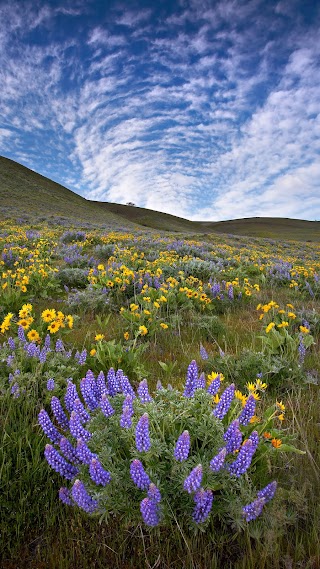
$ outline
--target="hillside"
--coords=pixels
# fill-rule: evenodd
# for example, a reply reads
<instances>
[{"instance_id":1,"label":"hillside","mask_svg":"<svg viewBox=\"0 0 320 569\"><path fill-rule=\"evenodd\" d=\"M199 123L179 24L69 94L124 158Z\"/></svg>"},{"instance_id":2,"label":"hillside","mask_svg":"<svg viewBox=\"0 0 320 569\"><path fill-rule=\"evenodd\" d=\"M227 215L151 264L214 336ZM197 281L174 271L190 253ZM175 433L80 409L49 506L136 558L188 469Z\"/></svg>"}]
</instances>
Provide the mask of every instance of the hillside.
<instances>
[{"instance_id":1,"label":"hillside","mask_svg":"<svg viewBox=\"0 0 320 569\"><path fill-rule=\"evenodd\" d=\"M178 217L144 208L120 204L87 200L61 185L5 157L0 157L0 218L12 217L17 218L33 217L51 220L69 220L89 225L112 226L131 228L146 227L152 229L179 233L198 234L218 233L289 240L312 241L320 242L320 222L280 218L257 217L216 222L191 221Z\"/></svg>"}]
</instances>

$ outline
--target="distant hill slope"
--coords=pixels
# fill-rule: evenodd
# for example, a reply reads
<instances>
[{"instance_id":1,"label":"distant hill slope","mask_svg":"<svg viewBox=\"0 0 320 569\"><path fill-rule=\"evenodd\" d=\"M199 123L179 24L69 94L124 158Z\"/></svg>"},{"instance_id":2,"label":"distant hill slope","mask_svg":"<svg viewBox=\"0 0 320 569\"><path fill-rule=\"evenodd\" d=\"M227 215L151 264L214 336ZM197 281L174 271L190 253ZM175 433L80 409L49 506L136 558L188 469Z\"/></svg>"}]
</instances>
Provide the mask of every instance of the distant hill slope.
<instances>
[{"instance_id":1,"label":"distant hill slope","mask_svg":"<svg viewBox=\"0 0 320 569\"><path fill-rule=\"evenodd\" d=\"M198 234L220 233L238 235L243 235L276 239L310 241L320 241L320 222L299 220L292 219L259 217L217 222L195 222L171 215L133 206L105 202L89 201L61 185L39 174L16 162L4 157L0 157L0 219L6 217L23 217L50 218L53 223L55 218L62 218L93 225L122 226L128 228L137 229L142 226L152 229L179 233Z\"/></svg>"},{"instance_id":2,"label":"distant hill slope","mask_svg":"<svg viewBox=\"0 0 320 569\"><path fill-rule=\"evenodd\" d=\"M37 173L18 163L4 157L0 157L0 218L7 217L23 217L27 216L53 218L66 218L71 220L100 225L121 225L132 226L131 222L124 223L123 219L102 208L97 204L82 197L61 185Z\"/></svg>"}]
</instances>

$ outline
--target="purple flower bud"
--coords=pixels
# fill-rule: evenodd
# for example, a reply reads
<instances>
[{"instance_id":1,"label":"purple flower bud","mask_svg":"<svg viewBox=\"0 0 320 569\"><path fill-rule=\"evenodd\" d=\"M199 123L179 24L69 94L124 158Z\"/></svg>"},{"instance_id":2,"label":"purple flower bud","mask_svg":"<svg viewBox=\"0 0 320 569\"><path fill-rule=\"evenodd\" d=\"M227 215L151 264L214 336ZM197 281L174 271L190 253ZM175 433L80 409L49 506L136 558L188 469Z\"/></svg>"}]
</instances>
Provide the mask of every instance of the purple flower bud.
<instances>
[{"instance_id":1,"label":"purple flower bud","mask_svg":"<svg viewBox=\"0 0 320 569\"><path fill-rule=\"evenodd\" d=\"M147 495L149 499L153 500L157 503L160 503L161 499L161 494L159 490L156 486L155 484L151 483L148 490L148 494Z\"/></svg>"},{"instance_id":2,"label":"purple flower bud","mask_svg":"<svg viewBox=\"0 0 320 569\"><path fill-rule=\"evenodd\" d=\"M184 482L184 490L185 490L189 493L191 493L195 491L200 487L202 479L203 472L201 464L199 464L199 465L195 467L187 477Z\"/></svg>"},{"instance_id":3,"label":"purple flower bud","mask_svg":"<svg viewBox=\"0 0 320 569\"><path fill-rule=\"evenodd\" d=\"M95 396L94 390L93 388L92 381L88 378L86 377L81 380L80 385L80 389L85 402L89 410L92 411L97 408L98 404L98 402Z\"/></svg>"},{"instance_id":4,"label":"purple flower bud","mask_svg":"<svg viewBox=\"0 0 320 569\"><path fill-rule=\"evenodd\" d=\"M228 466L229 473L239 477L246 472L251 463L252 459L255 449L253 442L249 439L245 441L241 447L239 452L235 461Z\"/></svg>"},{"instance_id":5,"label":"purple flower bud","mask_svg":"<svg viewBox=\"0 0 320 569\"><path fill-rule=\"evenodd\" d=\"M13 338L11 337L8 338L8 343L9 347L11 350L15 350L15 342Z\"/></svg>"},{"instance_id":6,"label":"purple flower bud","mask_svg":"<svg viewBox=\"0 0 320 569\"><path fill-rule=\"evenodd\" d=\"M197 387L198 377L198 370L197 365L195 360L192 360L188 367L186 380L184 394L182 394L186 397L193 397L195 391Z\"/></svg>"},{"instance_id":7,"label":"purple flower bud","mask_svg":"<svg viewBox=\"0 0 320 569\"><path fill-rule=\"evenodd\" d=\"M75 477L78 472L78 469L66 461L52 445L46 444L44 455L48 463L55 471L63 476L71 481Z\"/></svg>"},{"instance_id":8,"label":"purple flower bud","mask_svg":"<svg viewBox=\"0 0 320 569\"><path fill-rule=\"evenodd\" d=\"M128 405L124 405L123 407L122 414L120 418L120 424L121 428L127 428L125 429L131 428L132 424L132 415L130 407Z\"/></svg>"},{"instance_id":9,"label":"purple flower bud","mask_svg":"<svg viewBox=\"0 0 320 569\"><path fill-rule=\"evenodd\" d=\"M62 352L60 353L64 352L65 348L64 347L63 341L61 339L57 339L55 347L55 352L57 353Z\"/></svg>"},{"instance_id":10,"label":"purple flower bud","mask_svg":"<svg viewBox=\"0 0 320 569\"><path fill-rule=\"evenodd\" d=\"M233 398L234 398L235 386L236 385L232 384L228 387L227 387L221 396L220 400L213 412L213 413L218 419L222 420L228 411L231 405Z\"/></svg>"},{"instance_id":11,"label":"purple flower bud","mask_svg":"<svg viewBox=\"0 0 320 569\"><path fill-rule=\"evenodd\" d=\"M100 400L103 394L109 395L108 394L108 392L106 384L105 377L103 371L101 371L98 376L97 379L96 383L97 393L97 398L100 402Z\"/></svg>"},{"instance_id":12,"label":"purple flower bud","mask_svg":"<svg viewBox=\"0 0 320 569\"><path fill-rule=\"evenodd\" d=\"M139 459L134 459L131 464L130 467L130 476L134 483L139 489L144 490L148 489L151 483L149 476L146 473L142 464Z\"/></svg>"},{"instance_id":13,"label":"purple flower bud","mask_svg":"<svg viewBox=\"0 0 320 569\"><path fill-rule=\"evenodd\" d=\"M264 498L258 498L245 507L243 507L242 511L246 521L248 522L253 520L257 518L261 513L265 502Z\"/></svg>"},{"instance_id":14,"label":"purple flower bud","mask_svg":"<svg viewBox=\"0 0 320 569\"><path fill-rule=\"evenodd\" d=\"M149 393L147 381L146 379L145 379L141 381L137 389L137 392L141 402L143 403L147 403L152 401L153 400Z\"/></svg>"},{"instance_id":15,"label":"purple flower bud","mask_svg":"<svg viewBox=\"0 0 320 569\"><path fill-rule=\"evenodd\" d=\"M80 399L75 399L74 403L73 404L73 411L76 412L79 417L81 422L83 423L87 423L90 419L90 415L89 414L86 410L83 404Z\"/></svg>"},{"instance_id":16,"label":"purple flower bud","mask_svg":"<svg viewBox=\"0 0 320 569\"><path fill-rule=\"evenodd\" d=\"M111 416L115 412L111 404L110 403L106 394L103 394L99 404L101 409L103 413L107 418Z\"/></svg>"},{"instance_id":17,"label":"purple flower bud","mask_svg":"<svg viewBox=\"0 0 320 569\"><path fill-rule=\"evenodd\" d=\"M227 453L231 453L240 448L242 441L242 434L240 430L239 429L239 420L234 420L229 426L224 435L224 439L227 443L226 445L226 449Z\"/></svg>"},{"instance_id":18,"label":"purple flower bud","mask_svg":"<svg viewBox=\"0 0 320 569\"><path fill-rule=\"evenodd\" d=\"M210 462L210 469L214 472L218 472L224 465L225 460L227 452L226 448L224 447L219 451L217 455L213 457L213 458Z\"/></svg>"},{"instance_id":19,"label":"purple flower bud","mask_svg":"<svg viewBox=\"0 0 320 569\"><path fill-rule=\"evenodd\" d=\"M69 421L64 411L60 401L56 396L53 396L50 403L52 412L56 420L59 424L64 430L68 430L69 428Z\"/></svg>"},{"instance_id":20,"label":"purple flower bud","mask_svg":"<svg viewBox=\"0 0 320 569\"><path fill-rule=\"evenodd\" d=\"M50 350L51 344L51 338L49 334L47 334L44 342L44 346L46 350Z\"/></svg>"},{"instance_id":21,"label":"purple flower bud","mask_svg":"<svg viewBox=\"0 0 320 569\"><path fill-rule=\"evenodd\" d=\"M88 513L93 513L97 508L98 504L97 500L93 500L85 488L84 484L80 480L76 480L72 488L72 497L78 506Z\"/></svg>"},{"instance_id":22,"label":"purple flower bud","mask_svg":"<svg viewBox=\"0 0 320 569\"><path fill-rule=\"evenodd\" d=\"M78 439L77 442L76 454L79 461L85 464L90 465L92 459L97 458L96 454L92 453L88 447L85 441L81 439Z\"/></svg>"},{"instance_id":23,"label":"purple flower bud","mask_svg":"<svg viewBox=\"0 0 320 569\"><path fill-rule=\"evenodd\" d=\"M94 458L93 458L90 463L89 471L91 479L98 485L100 485L105 486L111 482L111 476L109 472L103 469L102 465L101 464L98 459Z\"/></svg>"},{"instance_id":24,"label":"purple flower bud","mask_svg":"<svg viewBox=\"0 0 320 569\"><path fill-rule=\"evenodd\" d=\"M74 401L79 398L75 384L70 380L68 380L67 389L65 396L65 403L67 410L71 413L73 409Z\"/></svg>"},{"instance_id":25,"label":"purple flower bud","mask_svg":"<svg viewBox=\"0 0 320 569\"><path fill-rule=\"evenodd\" d=\"M154 527L154 526L158 525L159 521L159 509L157 503L153 500L149 498L146 498L141 501L140 505L140 509L142 516L143 520L146 525Z\"/></svg>"},{"instance_id":26,"label":"purple flower bud","mask_svg":"<svg viewBox=\"0 0 320 569\"><path fill-rule=\"evenodd\" d=\"M177 461L181 462L187 459L189 454L190 448L190 437L189 433L186 429L179 437L176 444L174 452L174 456Z\"/></svg>"},{"instance_id":27,"label":"purple flower bud","mask_svg":"<svg viewBox=\"0 0 320 569\"><path fill-rule=\"evenodd\" d=\"M38 420L39 424L44 432L51 441L58 444L60 440L61 436L59 432L56 428L52 423L48 414L43 408L38 415Z\"/></svg>"},{"instance_id":28,"label":"purple flower bud","mask_svg":"<svg viewBox=\"0 0 320 569\"><path fill-rule=\"evenodd\" d=\"M239 423L244 426L248 425L248 424L255 413L255 409L256 403L254 398L251 394L248 398L246 403L239 417Z\"/></svg>"},{"instance_id":29,"label":"purple flower bud","mask_svg":"<svg viewBox=\"0 0 320 569\"><path fill-rule=\"evenodd\" d=\"M74 463L78 464L79 462L76 449L72 445L69 440L64 437L63 436L60 440L59 444L61 452L62 452L66 459L73 463Z\"/></svg>"},{"instance_id":30,"label":"purple flower bud","mask_svg":"<svg viewBox=\"0 0 320 569\"><path fill-rule=\"evenodd\" d=\"M149 418L146 412L139 420L137 424L135 433L136 447L139 452L146 452L150 449L151 445L149 433Z\"/></svg>"},{"instance_id":31,"label":"purple flower bud","mask_svg":"<svg viewBox=\"0 0 320 569\"><path fill-rule=\"evenodd\" d=\"M67 488L63 487L62 486L59 490L59 498L64 504L68 505L72 505L72 501L70 496L70 492Z\"/></svg>"},{"instance_id":32,"label":"purple flower bud","mask_svg":"<svg viewBox=\"0 0 320 569\"><path fill-rule=\"evenodd\" d=\"M107 375L107 385L108 391L111 397L115 396L116 394L121 392L121 389L114 370L113 368L110 368Z\"/></svg>"},{"instance_id":33,"label":"purple flower bud","mask_svg":"<svg viewBox=\"0 0 320 569\"><path fill-rule=\"evenodd\" d=\"M274 496L277 486L277 482L273 481L257 493L258 498L261 499L263 498L265 501L265 503L269 502Z\"/></svg>"},{"instance_id":34,"label":"purple flower bud","mask_svg":"<svg viewBox=\"0 0 320 569\"><path fill-rule=\"evenodd\" d=\"M193 519L197 524L202 523L207 519L210 513L212 507L213 499L213 494L210 489L206 490L201 488L195 493L194 497L195 507L193 513Z\"/></svg>"},{"instance_id":35,"label":"purple flower bud","mask_svg":"<svg viewBox=\"0 0 320 569\"><path fill-rule=\"evenodd\" d=\"M133 399L136 397L135 394L133 387L131 385L129 380L127 376L123 375L123 374L122 370L118 370L117 374L118 376L119 371L121 371L121 375L119 375L119 382L121 389L122 393L125 395L130 395Z\"/></svg>"},{"instance_id":36,"label":"purple flower bud","mask_svg":"<svg viewBox=\"0 0 320 569\"><path fill-rule=\"evenodd\" d=\"M47 390L49 391L53 391L55 387L55 382L53 378L49 378L51 379L48 379L47 384Z\"/></svg>"},{"instance_id":37,"label":"purple flower bud","mask_svg":"<svg viewBox=\"0 0 320 569\"><path fill-rule=\"evenodd\" d=\"M84 428L81 424L80 418L78 414L76 412L72 411L69 423L70 432L73 437L77 439L81 438L87 441L91 438L92 434Z\"/></svg>"},{"instance_id":38,"label":"purple flower bud","mask_svg":"<svg viewBox=\"0 0 320 569\"><path fill-rule=\"evenodd\" d=\"M203 360L207 360L209 358L208 354L206 350L202 344L200 344L200 355Z\"/></svg>"},{"instance_id":39,"label":"purple flower bud","mask_svg":"<svg viewBox=\"0 0 320 569\"><path fill-rule=\"evenodd\" d=\"M208 393L213 396L218 392L221 384L221 379L219 374L218 374L215 379L211 382L207 390Z\"/></svg>"},{"instance_id":40,"label":"purple flower bud","mask_svg":"<svg viewBox=\"0 0 320 569\"><path fill-rule=\"evenodd\" d=\"M22 326L19 326L18 329L18 338L20 342L25 343L26 343L26 340L24 330Z\"/></svg>"}]
</instances>

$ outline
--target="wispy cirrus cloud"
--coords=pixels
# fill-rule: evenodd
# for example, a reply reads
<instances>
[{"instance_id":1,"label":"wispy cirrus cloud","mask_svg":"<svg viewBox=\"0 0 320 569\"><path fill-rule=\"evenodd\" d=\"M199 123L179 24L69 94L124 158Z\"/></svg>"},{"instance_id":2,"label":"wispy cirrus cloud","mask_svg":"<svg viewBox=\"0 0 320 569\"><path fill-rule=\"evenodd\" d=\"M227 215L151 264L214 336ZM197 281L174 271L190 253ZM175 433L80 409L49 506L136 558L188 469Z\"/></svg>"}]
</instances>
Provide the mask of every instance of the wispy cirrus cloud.
<instances>
[{"instance_id":1,"label":"wispy cirrus cloud","mask_svg":"<svg viewBox=\"0 0 320 569\"><path fill-rule=\"evenodd\" d=\"M96 1L56 4L25 0L16 4L4 3L0 9L0 116L0 153L18 160L91 199L135 204L195 219L225 219L263 215L278 215L313 219L320 211L316 182L319 168L320 64L319 11L306 12L301 1L265 3L261 0L202 2L187 0L176 3L137 3L130 6L115 0L104 8Z\"/></svg>"}]
</instances>

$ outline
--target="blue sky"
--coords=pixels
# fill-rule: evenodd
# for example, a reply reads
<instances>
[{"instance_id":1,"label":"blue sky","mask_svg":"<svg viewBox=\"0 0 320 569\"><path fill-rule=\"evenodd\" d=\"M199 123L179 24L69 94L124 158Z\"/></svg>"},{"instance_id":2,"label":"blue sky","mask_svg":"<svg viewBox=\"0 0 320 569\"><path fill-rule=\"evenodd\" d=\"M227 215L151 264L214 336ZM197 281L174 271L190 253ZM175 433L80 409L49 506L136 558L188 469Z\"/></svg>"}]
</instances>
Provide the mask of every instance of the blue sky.
<instances>
[{"instance_id":1,"label":"blue sky","mask_svg":"<svg viewBox=\"0 0 320 569\"><path fill-rule=\"evenodd\" d=\"M13 159L64 185L89 199L134 204L196 220L219 220L258 216L288 217L314 220L320 217L320 2L308 0L135 0L57 0L0 0L0 154Z\"/></svg>"}]
</instances>

